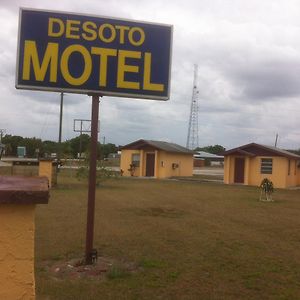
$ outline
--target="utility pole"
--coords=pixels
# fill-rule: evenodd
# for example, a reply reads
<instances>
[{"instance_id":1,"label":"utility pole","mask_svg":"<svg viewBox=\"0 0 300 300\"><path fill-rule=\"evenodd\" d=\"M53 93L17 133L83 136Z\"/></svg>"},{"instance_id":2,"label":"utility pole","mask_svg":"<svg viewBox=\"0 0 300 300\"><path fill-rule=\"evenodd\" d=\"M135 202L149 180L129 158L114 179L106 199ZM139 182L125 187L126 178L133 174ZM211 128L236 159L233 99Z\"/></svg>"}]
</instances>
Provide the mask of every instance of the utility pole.
<instances>
[{"instance_id":1,"label":"utility pole","mask_svg":"<svg viewBox=\"0 0 300 300\"><path fill-rule=\"evenodd\" d=\"M277 147L278 137L278 133L276 133L275 143L275 147Z\"/></svg>"},{"instance_id":2,"label":"utility pole","mask_svg":"<svg viewBox=\"0 0 300 300\"><path fill-rule=\"evenodd\" d=\"M0 129L0 142L1 144L2 140L4 134L6 130L4 129Z\"/></svg>"},{"instance_id":3,"label":"utility pole","mask_svg":"<svg viewBox=\"0 0 300 300\"><path fill-rule=\"evenodd\" d=\"M91 133L92 124L92 120L82 119L74 119L73 127L73 131L75 132L79 132L80 133L79 140L80 144L79 145L79 158L81 158L82 154L82 134L85 133ZM98 132L100 127L100 122L98 120Z\"/></svg>"},{"instance_id":4,"label":"utility pole","mask_svg":"<svg viewBox=\"0 0 300 300\"><path fill-rule=\"evenodd\" d=\"M6 130L4 129L0 129L0 160L1 160L3 152L4 152L5 148L5 147L1 145L2 139L4 134Z\"/></svg>"}]
</instances>

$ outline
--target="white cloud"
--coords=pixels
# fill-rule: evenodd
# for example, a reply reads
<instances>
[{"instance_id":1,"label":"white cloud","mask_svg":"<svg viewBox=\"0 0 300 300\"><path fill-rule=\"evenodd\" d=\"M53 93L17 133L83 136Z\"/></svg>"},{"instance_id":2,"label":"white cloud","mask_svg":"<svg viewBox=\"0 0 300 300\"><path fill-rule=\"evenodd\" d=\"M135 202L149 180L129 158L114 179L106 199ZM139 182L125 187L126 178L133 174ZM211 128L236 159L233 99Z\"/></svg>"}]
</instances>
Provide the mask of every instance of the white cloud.
<instances>
[{"instance_id":1,"label":"white cloud","mask_svg":"<svg viewBox=\"0 0 300 300\"><path fill-rule=\"evenodd\" d=\"M279 146L286 148L300 148L300 129L300 89L298 85L300 69L300 14L297 0L284 1L280 0L253 1L235 0L224 1L218 0L191 0L186 2L175 0L168 3L161 0L131 0L125 1L115 0L104 3L95 0L79 1L62 0L58 2L48 1L1 1L1 3L0 14L0 128L5 128L8 133L19 135L40 137L44 139L58 139L59 100L60 95L56 93L38 92L15 90L14 81L18 18L18 10L20 6L76 12L174 24L173 57L171 91L171 101L163 102L106 97L101 100L100 110L101 126L101 137L105 136L108 143L125 144L142 137L149 139L164 139L185 145L193 84L193 66L196 62L199 67L198 77L199 101L199 135L200 145L220 144L230 148L249 142L274 143L275 135L279 133ZM73 127L73 118L90 119L91 101L87 96L67 94L65 98L63 128L63 138L68 139L74 136Z\"/></svg>"}]
</instances>

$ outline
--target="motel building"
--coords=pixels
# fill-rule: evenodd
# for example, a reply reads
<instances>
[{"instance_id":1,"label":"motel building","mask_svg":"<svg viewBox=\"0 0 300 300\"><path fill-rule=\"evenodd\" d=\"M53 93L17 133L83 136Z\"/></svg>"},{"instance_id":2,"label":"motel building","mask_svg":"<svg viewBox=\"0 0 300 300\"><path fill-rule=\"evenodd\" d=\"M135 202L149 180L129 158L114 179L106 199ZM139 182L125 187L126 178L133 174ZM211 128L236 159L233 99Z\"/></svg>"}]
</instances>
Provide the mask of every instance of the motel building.
<instances>
[{"instance_id":1,"label":"motel building","mask_svg":"<svg viewBox=\"0 0 300 300\"><path fill-rule=\"evenodd\" d=\"M275 188L285 188L299 186L300 184L300 156L285 150L280 149L276 147L267 146L254 143L250 143L224 152L224 184L240 184L256 186L260 186L261 182L264 178L267 178L273 182Z\"/></svg>"},{"instance_id":2,"label":"motel building","mask_svg":"<svg viewBox=\"0 0 300 300\"><path fill-rule=\"evenodd\" d=\"M193 175L193 151L176 144L161 141L157 141L140 139L139 140L124 146L121 150L121 161L120 165L124 176L144 177L163 178L175 177L177 176L184 177Z\"/></svg>"}]
</instances>

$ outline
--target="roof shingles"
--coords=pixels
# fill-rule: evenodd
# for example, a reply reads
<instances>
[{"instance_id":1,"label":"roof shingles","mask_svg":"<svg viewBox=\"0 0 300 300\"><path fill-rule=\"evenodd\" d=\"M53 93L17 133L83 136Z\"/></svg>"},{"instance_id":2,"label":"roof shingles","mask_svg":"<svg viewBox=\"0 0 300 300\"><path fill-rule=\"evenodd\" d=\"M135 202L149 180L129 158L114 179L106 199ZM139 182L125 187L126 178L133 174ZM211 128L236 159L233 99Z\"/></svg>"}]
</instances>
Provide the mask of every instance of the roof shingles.
<instances>
[{"instance_id":1,"label":"roof shingles","mask_svg":"<svg viewBox=\"0 0 300 300\"><path fill-rule=\"evenodd\" d=\"M187 154L194 154L194 151L191 150L177 144L162 141L148 140L147 140L142 139L135 142L129 144L122 147L122 149L141 149L147 146L153 147L154 148L158 150L162 150L162 151L178 153Z\"/></svg>"},{"instance_id":2,"label":"roof shingles","mask_svg":"<svg viewBox=\"0 0 300 300\"><path fill-rule=\"evenodd\" d=\"M223 154L225 156L230 155L236 153L240 153L240 155L243 151L247 156L246 152L250 153L248 154L254 156L259 155L257 149L269 154L266 156L281 156L294 159L300 160L300 156L285 150L277 148L277 147L263 145L255 143L251 143L246 145L245 145L225 151Z\"/></svg>"}]
</instances>

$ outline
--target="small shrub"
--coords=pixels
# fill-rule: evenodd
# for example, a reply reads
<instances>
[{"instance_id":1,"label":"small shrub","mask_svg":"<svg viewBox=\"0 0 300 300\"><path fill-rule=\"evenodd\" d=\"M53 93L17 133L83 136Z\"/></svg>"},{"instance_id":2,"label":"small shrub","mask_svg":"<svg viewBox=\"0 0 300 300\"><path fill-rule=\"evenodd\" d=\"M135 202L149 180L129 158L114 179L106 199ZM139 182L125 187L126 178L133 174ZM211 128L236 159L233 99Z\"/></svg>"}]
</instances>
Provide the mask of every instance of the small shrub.
<instances>
[{"instance_id":1,"label":"small shrub","mask_svg":"<svg viewBox=\"0 0 300 300\"><path fill-rule=\"evenodd\" d=\"M86 167L80 167L79 169L78 167L76 174L76 178L79 180L87 179L88 177L88 168Z\"/></svg>"},{"instance_id":2,"label":"small shrub","mask_svg":"<svg viewBox=\"0 0 300 300\"><path fill-rule=\"evenodd\" d=\"M272 198L272 194L274 191L274 187L272 181L271 182L268 178L264 178L261 183L260 185L261 191L260 197L260 201L273 201Z\"/></svg>"},{"instance_id":3,"label":"small shrub","mask_svg":"<svg viewBox=\"0 0 300 300\"><path fill-rule=\"evenodd\" d=\"M106 180L111 178L115 178L115 179L120 177L120 173L118 172L107 169L108 168L101 165L97 167L96 176L96 183L98 187L100 184ZM84 180L88 179L89 175L89 170L88 166L83 166L78 169L76 173L76 178L79 180Z\"/></svg>"}]
</instances>

